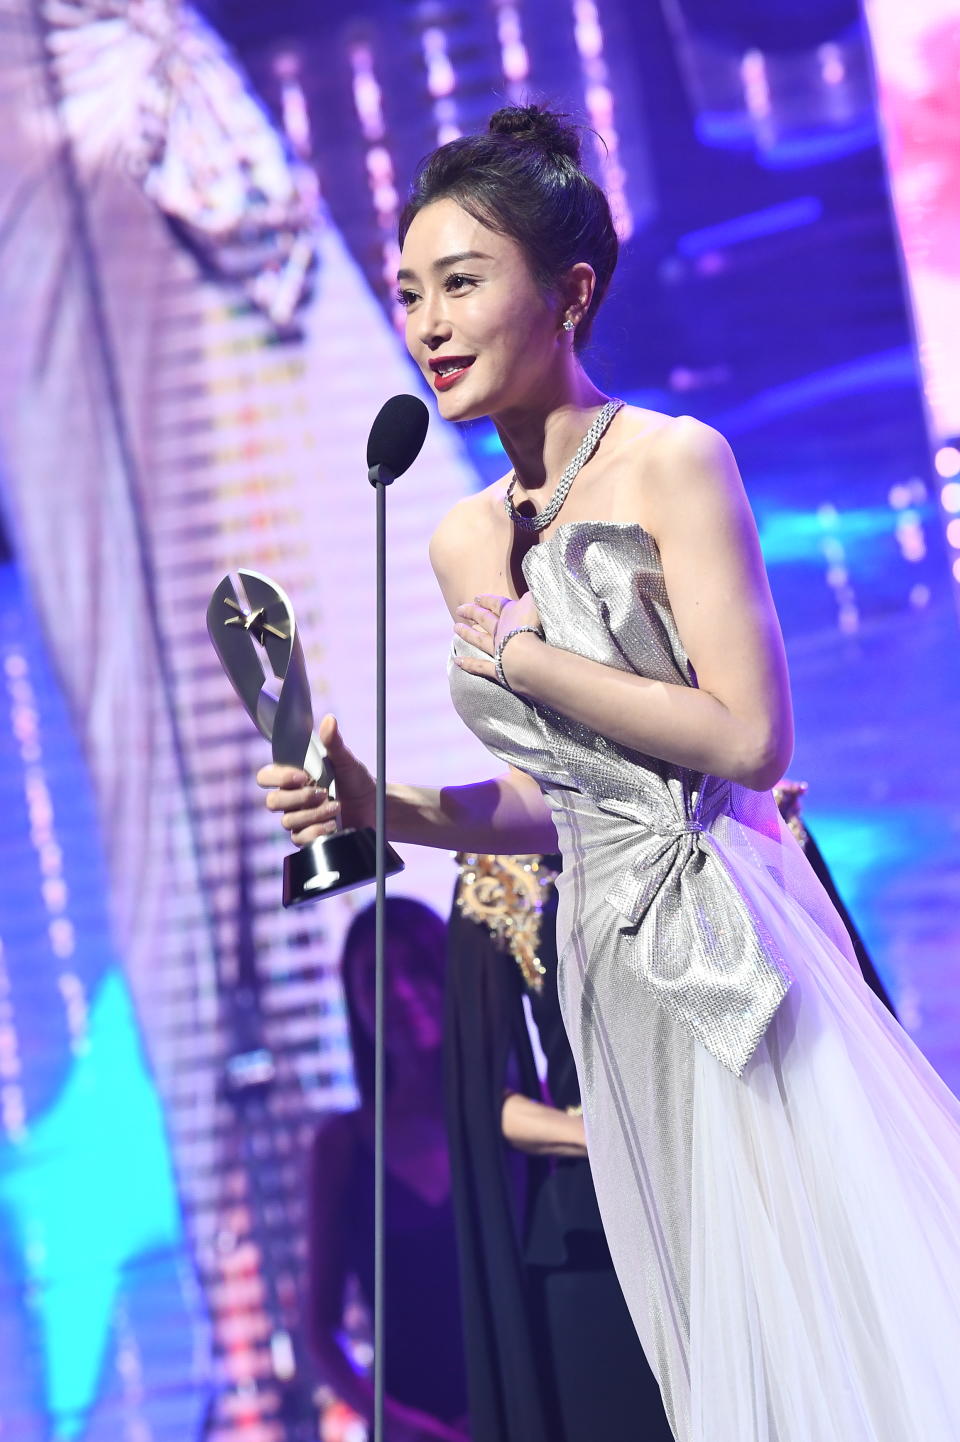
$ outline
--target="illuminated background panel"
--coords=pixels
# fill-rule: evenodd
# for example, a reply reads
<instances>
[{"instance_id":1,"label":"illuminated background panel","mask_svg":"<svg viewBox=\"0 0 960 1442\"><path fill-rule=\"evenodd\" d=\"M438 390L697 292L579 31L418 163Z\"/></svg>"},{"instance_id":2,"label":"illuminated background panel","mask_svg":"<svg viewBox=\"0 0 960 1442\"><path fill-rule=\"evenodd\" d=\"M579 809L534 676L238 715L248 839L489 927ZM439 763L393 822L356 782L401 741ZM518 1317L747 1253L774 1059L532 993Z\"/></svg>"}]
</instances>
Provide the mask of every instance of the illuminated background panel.
<instances>
[{"instance_id":1,"label":"illuminated background panel","mask_svg":"<svg viewBox=\"0 0 960 1442\"><path fill-rule=\"evenodd\" d=\"M128 1436L128 1422L139 1417L157 1442L195 1435L209 1388L206 1334L176 1190L163 1111L142 1047L129 992L111 937L106 908L106 874L90 781L30 603L9 561L0 568L0 754L4 824L21 838L18 848L6 847L0 874L0 1247L2 1251L0 1409L5 1434L18 1439L83 1437L103 1442Z\"/></svg>"},{"instance_id":2,"label":"illuminated background panel","mask_svg":"<svg viewBox=\"0 0 960 1442\"><path fill-rule=\"evenodd\" d=\"M940 492L941 516L954 580L960 588L960 389L960 215L957 198L960 178L960 104L956 82L960 53L960 12L952 0L925 0L903 7L890 0L869 0L866 10L874 50L878 91L890 173L891 192L900 235L905 272L912 300L934 446L934 468Z\"/></svg>"},{"instance_id":3,"label":"illuminated background panel","mask_svg":"<svg viewBox=\"0 0 960 1442\"><path fill-rule=\"evenodd\" d=\"M890 181L914 311L935 440L960 437L960 259L957 241L960 234L960 151L957 144L960 115L956 81L960 52L960 16L955 0L922 0L903 6L892 0L866 0L865 9L875 56L879 98L890 169Z\"/></svg>"},{"instance_id":4,"label":"illuminated background panel","mask_svg":"<svg viewBox=\"0 0 960 1442\"><path fill-rule=\"evenodd\" d=\"M303 1154L313 1111L352 1103L352 1078L334 958L357 897L293 914L278 909L284 836L260 805L251 777L269 753L227 685L205 634L206 603L218 577L241 562L277 575L294 596L320 705L335 703L357 748L372 752L373 497L363 462L367 429L383 398L411 384L398 339L331 226L319 219L310 301L283 336L238 293L212 285L116 161L106 110L106 143L91 148L79 105L68 111L77 175L44 164L43 88L29 88L5 133L4 177L15 200L19 175L37 167L41 202L11 226L3 284L18 342L0 376L11 529L78 725L105 840L112 933L132 982L166 1117L186 1225L177 1242L203 1286L186 1298L201 1334L209 1310L217 1371L198 1376L217 1392L209 1436L278 1437L281 1400L271 1378L283 1379L300 1344L304 1209ZM418 645L393 654L393 756L407 774L470 775L482 758L446 703L445 662L450 630L422 560L431 525L473 482L455 435L435 429L418 464L418 488L391 496L390 611L403 635L415 616ZM404 885L446 906L454 873L448 856L414 855ZM91 1347L97 1331L75 1288L61 1291L60 1342L87 1319ZM167 1304L148 1339L185 1335L184 1319ZM38 1205L23 1188L11 1157L9 1195L37 1221ZM149 1425L153 1396L123 1419L131 1439ZM103 1329L120 1323L109 1272L103 1280ZM110 30L120 47L153 42L133 25ZM105 1377L92 1365L85 1402L111 1396ZM40 1242L20 1229L12 1244L34 1257ZM58 1417L64 1405L56 1392L33 1401ZM76 1405L69 1423L80 1434L95 1424ZM98 1165L90 1180L109 1190L113 1174ZM117 1138L105 1127L99 1138L122 1160ZM117 1088L137 1092L117 1061ZM20 1012L18 1036L30 1034L29 1013ZM27 1281L7 1299L23 1306Z\"/></svg>"}]
</instances>

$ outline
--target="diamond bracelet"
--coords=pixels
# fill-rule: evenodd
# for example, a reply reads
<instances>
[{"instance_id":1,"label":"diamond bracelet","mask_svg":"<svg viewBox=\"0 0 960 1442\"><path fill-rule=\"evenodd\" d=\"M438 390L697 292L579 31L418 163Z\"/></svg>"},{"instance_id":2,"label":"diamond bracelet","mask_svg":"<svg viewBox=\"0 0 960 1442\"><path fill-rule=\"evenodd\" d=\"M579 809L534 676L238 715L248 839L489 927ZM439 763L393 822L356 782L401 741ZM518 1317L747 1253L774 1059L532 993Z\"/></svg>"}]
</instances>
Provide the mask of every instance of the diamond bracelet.
<instances>
[{"instance_id":1,"label":"diamond bracelet","mask_svg":"<svg viewBox=\"0 0 960 1442\"><path fill-rule=\"evenodd\" d=\"M545 639L542 627L536 626L521 626L507 632L495 648L494 662L497 679L506 690L512 690L504 672L502 658L504 649L509 640L519 634L528 633L537 635L541 640Z\"/></svg>"}]
</instances>

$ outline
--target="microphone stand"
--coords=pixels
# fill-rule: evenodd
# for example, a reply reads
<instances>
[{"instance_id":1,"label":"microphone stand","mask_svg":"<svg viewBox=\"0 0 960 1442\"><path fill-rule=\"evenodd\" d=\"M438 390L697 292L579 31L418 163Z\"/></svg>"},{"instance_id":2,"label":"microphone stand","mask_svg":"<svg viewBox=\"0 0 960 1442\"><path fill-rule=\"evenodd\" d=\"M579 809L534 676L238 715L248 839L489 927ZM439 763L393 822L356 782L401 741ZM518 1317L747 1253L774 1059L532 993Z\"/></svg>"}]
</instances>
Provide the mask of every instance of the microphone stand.
<instances>
[{"instance_id":1,"label":"microphone stand","mask_svg":"<svg viewBox=\"0 0 960 1442\"><path fill-rule=\"evenodd\" d=\"M428 422L427 408L419 397L395 396L382 407L372 427L367 451L368 477L376 492L376 765L375 794L375 1029L374 1052L374 1383L373 1442L385 1442L385 1014L385 960L386 882L389 850L386 833L386 488L415 461L425 438ZM390 462L375 460L377 453L391 457Z\"/></svg>"},{"instance_id":2,"label":"microphone stand","mask_svg":"<svg viewBox=\"0 0 960 1442\"><path fill-rule=\"evenodd\" d=\"M369 469L368 476L376 494L376 681L375 862L376 872L375 931L374 1145L374 1383L373 1442L385 1442L385 992L386 810L386 488L396 478L382 463Z\"/></svg>"}]
</instances>

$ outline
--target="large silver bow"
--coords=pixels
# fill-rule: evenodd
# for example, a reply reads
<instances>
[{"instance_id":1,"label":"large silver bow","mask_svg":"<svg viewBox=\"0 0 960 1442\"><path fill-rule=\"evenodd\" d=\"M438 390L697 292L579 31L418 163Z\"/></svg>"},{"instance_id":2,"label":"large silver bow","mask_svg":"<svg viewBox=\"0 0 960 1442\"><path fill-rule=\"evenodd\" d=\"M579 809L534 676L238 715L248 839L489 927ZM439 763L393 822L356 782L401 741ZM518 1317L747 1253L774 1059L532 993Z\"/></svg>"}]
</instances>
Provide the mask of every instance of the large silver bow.
<instances>
[{"instance_id":1,"label":"large silver bow","mask_svg":"<svg viewBox=\"0 0 960 1442\"><path fill-rule=\"evenodd\" d=\"M762 1038L791 983L791 974L781 950L737 883L736 878L712 844L707 827L723 807L726 791L713 794L708 807L692 818L657 821L652 828L631 819L619 840L625 863L605 899L621 916L619 930L630 938L629 965L666 1010L685 1027L724 1065L739 1076Z\"/></svg>"}]
</instances>

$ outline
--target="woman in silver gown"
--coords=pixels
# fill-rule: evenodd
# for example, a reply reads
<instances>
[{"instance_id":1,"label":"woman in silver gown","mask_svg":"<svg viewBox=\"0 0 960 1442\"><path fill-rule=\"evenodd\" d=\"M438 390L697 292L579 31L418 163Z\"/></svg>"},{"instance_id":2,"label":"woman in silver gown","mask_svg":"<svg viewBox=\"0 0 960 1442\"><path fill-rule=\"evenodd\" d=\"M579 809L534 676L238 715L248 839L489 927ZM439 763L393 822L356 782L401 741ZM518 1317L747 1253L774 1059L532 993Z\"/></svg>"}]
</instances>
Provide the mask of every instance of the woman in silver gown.
<instances>
[{"instance_id":1,"label":"woman in silver gown","mask_svg":"<svg viewBox=\"0 0 960 1442\"><path fill-rule=\"evenodd\" d=\"M430 556L456 625L450 671L454 705L508 771L471 787L389 786L388 823L392 839L476 852L563 852L558 923L563 1014L578 1066L591 1168L617 1274L679 1442L943 1442L960 1436L960 1106L860 978L844 928L779 814L771 792L792 751L788 670L752 517L729 446L709 427L610 402L586 376L578 356L616 261L616 238L604 196L580 168L577 136L555 116L533 107L498 112L487 135L456 140L427 158L401 222L400 298L407 311L407 345L451 421L491 415L513 468L509 477L454 507L433 537ZM337 778L337 804L293 768L266 767L258 777L297 843L306 843L336 824L370 824L373 781L327 717L321 725Z\"/></svg>"}]
</instances>

